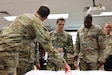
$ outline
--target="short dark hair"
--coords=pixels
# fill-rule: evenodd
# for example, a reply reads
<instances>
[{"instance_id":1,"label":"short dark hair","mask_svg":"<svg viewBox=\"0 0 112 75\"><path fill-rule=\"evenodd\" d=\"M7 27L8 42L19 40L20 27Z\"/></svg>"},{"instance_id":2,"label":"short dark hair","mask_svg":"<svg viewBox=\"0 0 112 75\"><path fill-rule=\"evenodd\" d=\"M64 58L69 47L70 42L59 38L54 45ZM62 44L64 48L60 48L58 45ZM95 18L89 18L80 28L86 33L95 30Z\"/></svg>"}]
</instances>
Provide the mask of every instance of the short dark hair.
<instances>
[{"instance_id":1,"label":"short dark hair","mask_svg":"<svg viewBox=\"0 0 112 75\"><path fill-rule=\"evenodd\" d=\"M92 22L92 15L91 14L87 14L84 18L85 19L89 18Z\"/></svg>"},{"instance_id":2,"label":"short dark hair","mask_svg":"<svg viewBox=\"0 0 112 75\"><path fill-rule=\"evenodd\" d=\"M60 18L56 20L58 21L55 23L58 23L60 21L64 21L65 23L65 19L64 18Z\"/></svg>"},{"instance_id":3,"label":"short dark hair","mask_svg":"<svg viewBox=\"0 0 112 75\"><path fill-rule=\"evenodd\" d=\"M40 6L40 7L37 12L41 17L47 17L50 13L50 9L46 6Z\"/></svg>"}]
</instances>

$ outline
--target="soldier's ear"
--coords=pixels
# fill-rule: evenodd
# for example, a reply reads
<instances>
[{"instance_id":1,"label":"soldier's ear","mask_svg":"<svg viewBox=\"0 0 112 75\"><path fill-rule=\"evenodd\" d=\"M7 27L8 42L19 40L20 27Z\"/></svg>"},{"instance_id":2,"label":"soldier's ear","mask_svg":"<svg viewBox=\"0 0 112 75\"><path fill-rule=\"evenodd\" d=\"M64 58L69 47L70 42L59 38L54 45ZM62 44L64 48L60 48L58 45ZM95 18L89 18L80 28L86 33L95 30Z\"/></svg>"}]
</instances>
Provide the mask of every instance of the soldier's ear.
<instances>
[{"instance_id":1,"label":"soldier's ear","mask_svg":"<svg viewBox=\"0 0 112 75\"><path fill-rule=\"evenodd\" d=\"M41 20L43 21L47 19L47 17L42 17Z\"/></svg>"}]
</instances>

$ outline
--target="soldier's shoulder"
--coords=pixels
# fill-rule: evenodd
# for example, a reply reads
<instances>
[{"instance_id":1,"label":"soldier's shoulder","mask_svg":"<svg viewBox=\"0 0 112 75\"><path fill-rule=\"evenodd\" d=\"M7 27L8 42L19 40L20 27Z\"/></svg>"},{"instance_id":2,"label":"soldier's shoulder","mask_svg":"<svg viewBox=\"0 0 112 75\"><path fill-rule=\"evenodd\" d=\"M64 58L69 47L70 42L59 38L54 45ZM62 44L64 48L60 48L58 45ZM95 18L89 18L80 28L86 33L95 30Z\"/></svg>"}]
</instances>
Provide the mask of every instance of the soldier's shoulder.
<instances>
[{"instance_id":1,"label":"soldier's shoulder","mask_svg":"<svg viewBox=\"0 0 112 75\"><path fill-rule=\"evenodd\" d=\"M101 26L93 24L93 25L95 28L96 29L103 29Z\"/></svg>"},{"instance_id":2,"label":"soldier's shoulder","mask_svg":"<svg viewBox=\"0 0 112 75\"><path fill-rule=\"evenodd\" d=\"M64 34L69 34L67 31L63 31Z\"/></svg>"},{"instance_id":3,"label":"soldier's shoulder","mask_svg":"<svg viewBox=\"0 0 112 75\"><path fill-rule=\"evenodd\" d=\"M72 35L68 32L66 32L67 35L72 37Z\"/></svg>"},{"instance_id":4,"label":"soldier's shoulder","mask_svg":"<svg viewBox=\"0 0 112 75\"><path fill-rule=\"evenodd\" d=\"M70 36L71 34L68 33L70 32L64 31L63 30L64 35L66 35Z\"/></svg>"},{"instance_id":5,"label":"soldier's shoulder","mask_svg":"<svg viewBox=\"0 0 112 75\"><path fill-rule=\"evenodd\" d=\"M76 31L78 32L81 32L84 28L84 26L83 26L79 27L80 28Z\"/></svg>"},{"instance_id":6,"label":"soldier's shoulder","mask_svg":"<svg viewBox=\"0 0 112 75\"><path fill-rule=\"evenodd\" d=\"M34 16L35 18L34 14L26 13L19 15L18 17L22 19L27 19L34 20Z\"/></svg>"},{"instance_id":7,"label":"soldier's shoulder","mask_svg":"<svg viewBox=\"0 0 112 75\"><path fill-rule=\"evenodd\" d=\"M101 34L105 34L104 30L102 29L104 28L98 25L94 25L94 30L100 33Z\"/></svg>"},{"instance_id":8,"label":"soldier's shoulder","mask_svg":"<svg viewBox=\"0 0 112 75\"><path fill-rule=\"evenodd\" d=\"M32 16L34 15L29 13L25 13L20 15L18 16Z\"/></svg>"}]
</instances>

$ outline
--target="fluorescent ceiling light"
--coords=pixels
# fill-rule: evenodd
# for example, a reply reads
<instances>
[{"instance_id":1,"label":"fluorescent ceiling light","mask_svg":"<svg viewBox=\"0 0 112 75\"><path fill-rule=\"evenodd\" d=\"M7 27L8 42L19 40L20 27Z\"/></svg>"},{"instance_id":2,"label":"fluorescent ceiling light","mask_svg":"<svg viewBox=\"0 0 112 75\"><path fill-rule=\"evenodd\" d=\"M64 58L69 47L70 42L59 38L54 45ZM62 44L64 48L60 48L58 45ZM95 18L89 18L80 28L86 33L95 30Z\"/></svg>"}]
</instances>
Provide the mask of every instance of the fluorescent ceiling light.
<instances>
[{"instance_id":1,"label":"fluorescent ceiling light","mask_svg":"<svg viewBox=\"0 0 112 75\"><path fill-rule=\"evenodd\" d=\"M94 17L100 17L102 15L91 15Z\"/></svg>"},{"instance_id":2,"label":"fluorescent ceiling light","mask_svg":"<svg viewBox=\"0 0 112 75\"><path fill-rule=\"evenodd\" d=\"M98 17L105 16L112 16L112 12L102 12L101 14L97 15L92 15L94 18L94 16L96 17L100 16Z\"/></svg>"},{"instance_id":3,"label":"fluorescent ceiling light","mask_svg":"<svg viewBox=\"0 0 112 75\"><path fill-rule=\"evenodd\" d=\"M8 21L12 21L18 16L5 16L4 18Z\"/></svg>"},{"instance_id":4,"label":"fluorescent ceiling light","mask_svg":"<svg viewBox=\"0 0 112 75\"><path fill-rule=\"evenodd\" d=\"M99 15L104 16L112 16L112 12L103 12Z\"/></svg>"},{"instance_id":5,"label":"fluorescent ceiling light","mask_svg":"<svg viewBox=\"0 0 112 75\"><path fill-rule=\"evenodd\" d=\"M48 17L48 19L55 19L62 18L67 19L69 15L70 14L50 14Z\"/></svg>"},{"instance_id":6,"label":"fluorescent ceiling light","mask_svg":"<svg viewBox=\"0 0 112 75\"><path fill-rule=\"evenodd\" d=\"M67 19L69 15L70 14L50 14L48 17L48 19L57 19L61 17L65 19ZM5 16L4 18L8 21L12 21L18 16Z\"/></svg>"}]
</instances>

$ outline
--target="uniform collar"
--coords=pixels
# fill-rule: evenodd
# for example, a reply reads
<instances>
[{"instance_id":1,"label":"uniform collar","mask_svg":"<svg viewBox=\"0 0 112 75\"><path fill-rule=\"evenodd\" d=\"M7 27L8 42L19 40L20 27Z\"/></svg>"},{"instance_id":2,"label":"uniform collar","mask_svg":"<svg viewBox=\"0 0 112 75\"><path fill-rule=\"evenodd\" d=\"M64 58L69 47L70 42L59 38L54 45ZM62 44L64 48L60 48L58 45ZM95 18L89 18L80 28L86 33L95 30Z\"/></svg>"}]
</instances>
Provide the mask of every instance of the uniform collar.
<instances>
[{"instance_id":1,"label":"uniform collar","mask_svg":"<svg viewBox=\"0 0 112 75\"><path fill-rule=\"evenodd\" d=\"M40 17L42 17L36 13L33 14L40 20L40 21L44 27L45 28L44 24L43 23L43 22Z\"/></svg>"},{"instance_id":2,"label":"uniform collar","mask_svg":"<svg viewBox=\"0 0 112 75\"><path fill-rule=\"evenodd\" d=\"M54 34L59 34L64 35L64 31L60 33L57 32L57 30L54 30Z\"/></svg>"},{"instance_id":3,"label":"uniform collar","mask_svg":"<svg viewBox=\"0 0 112 75\"><path fill-rule=\"evenodd\" d=\"M89 28L84 27L83 30L88 31L91 29L93 29L94 25L92 24L93 25Z\"/></svg>"},{"instance_id":4,"label":"uniform collar","mask_svg":"<svg viewBox=\"0 0 112 75\"><path fill-rule=\"evenodd\" d=\"M33 14L41 20L40 18L41 16L36 13Z\"/></svg>"},{"instance_id":5,"label":"uniform collar","mask_svg":"<svg viewBox=\"0 0 112 75\"><path fill-rule=\"evenodd\" d=\"M106 35L107 38L111 36L112 36L111 32L109 35Z\"/></svg>"}]
</instances>

